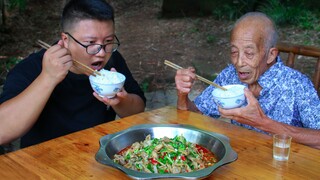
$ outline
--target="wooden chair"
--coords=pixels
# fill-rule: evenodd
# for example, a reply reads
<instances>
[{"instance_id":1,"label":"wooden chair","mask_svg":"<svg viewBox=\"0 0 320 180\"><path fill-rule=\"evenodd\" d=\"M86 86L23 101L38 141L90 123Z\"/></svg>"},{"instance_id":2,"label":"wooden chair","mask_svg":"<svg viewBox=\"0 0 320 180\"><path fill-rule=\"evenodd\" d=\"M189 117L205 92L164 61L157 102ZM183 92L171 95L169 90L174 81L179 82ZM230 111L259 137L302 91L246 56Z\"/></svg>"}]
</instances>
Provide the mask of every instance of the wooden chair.
<instances>
[{"instance_id":1,"label":"wooden chair","mask_svg":"<svg viewBox=\"0 0 320 180\"><path fill-rule=\"evenodd\" d=\"M279 54L282 53L288 53L288 57L286 63L287 66L294 68L294 65L297 54L298 55L313 57L317 59L317 61L315 65L314 73L313 74L312 81L314 85L316 90L317 90L319 95L320 95L320 48L309 46L296 45L292 44L284 43L278 43L277 46L278 51L279 49Z\"/></svg>"}]
</instances>

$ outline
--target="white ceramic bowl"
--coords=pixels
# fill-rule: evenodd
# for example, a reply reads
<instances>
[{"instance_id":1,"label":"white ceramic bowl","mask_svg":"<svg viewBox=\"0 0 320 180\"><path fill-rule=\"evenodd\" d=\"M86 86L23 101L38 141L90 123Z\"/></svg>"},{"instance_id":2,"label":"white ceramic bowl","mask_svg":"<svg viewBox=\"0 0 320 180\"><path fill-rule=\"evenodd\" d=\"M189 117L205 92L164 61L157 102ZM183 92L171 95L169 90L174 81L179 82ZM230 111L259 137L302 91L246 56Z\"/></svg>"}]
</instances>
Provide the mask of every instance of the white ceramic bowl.
<instances>
[{"instance_id":1,"label":"white ceramic bowl","mask_svg":"<svg viewBox=\"0 0 320 180\"><path fill-rule=\"evenodd\" d=\"M90 74L89 79L91 86L96 93L101 97L104 97L113 98L117 92L119 92L123 86L126 78L125 77L123 74L116 72L109 71L104 69L98 71L102 74L94 76Z\"/></svg>"},{"instance_id":2,"label":"white ceramic bowl","mask_svg":"<svg viewBox=\"0 0 320 180\"><path fill-rule=\"evenodd\" d=\"M212 92L213 99L216 104L221 107L225 109L229 109L241 107L245 102L246 100L245 101L244 89L246 86L238 84L233 84L235 85L227 85L222 87L224 87L228 90L226 91L222 90L218 88L215 88Z\"/></svg>"}]
</instances>

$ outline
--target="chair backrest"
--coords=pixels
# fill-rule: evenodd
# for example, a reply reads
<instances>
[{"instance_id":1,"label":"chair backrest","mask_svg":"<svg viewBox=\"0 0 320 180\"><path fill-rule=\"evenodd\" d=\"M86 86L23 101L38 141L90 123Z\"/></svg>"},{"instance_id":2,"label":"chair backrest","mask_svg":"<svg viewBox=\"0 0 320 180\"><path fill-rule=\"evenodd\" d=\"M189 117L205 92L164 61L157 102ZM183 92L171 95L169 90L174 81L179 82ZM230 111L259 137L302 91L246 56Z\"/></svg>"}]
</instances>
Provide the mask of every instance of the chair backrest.
<instances>
[{"instance_id":1,"label":"chair backrest","mask_svg":"<svg viewBox=\"0 0 320 180\"><path fill-rule=\"evenodd\" d=\"M294 66L295 60L297 55L307 56L316 58L317 62L316 62L312 79L312 81L316 90L317 90L319 95L320 95L320 48L315 47L311 46L307 46L297 45L285 43L278 43L277 46L278 51L279 49L279 53L288 53L288 58L286 62L286 65L290 67L294 68Z\"/></svg>"}]
</instances>

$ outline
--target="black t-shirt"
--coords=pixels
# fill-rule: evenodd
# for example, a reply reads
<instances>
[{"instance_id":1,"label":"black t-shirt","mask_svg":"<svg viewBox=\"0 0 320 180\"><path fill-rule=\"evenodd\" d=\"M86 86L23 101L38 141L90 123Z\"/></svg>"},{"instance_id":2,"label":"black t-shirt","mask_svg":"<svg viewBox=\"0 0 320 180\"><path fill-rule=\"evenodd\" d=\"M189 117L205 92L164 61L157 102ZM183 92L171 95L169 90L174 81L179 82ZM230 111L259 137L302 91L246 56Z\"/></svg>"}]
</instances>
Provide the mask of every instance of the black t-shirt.
<instances>
[{"instance_id":1,"label":"black t-shirt","mask_svg":"<svg viewBox=\"0 0 320 180\"><path fill-rule=\"evenodd\" d=\"M65 79L56 86L47 103L35 124L21 139L21 147L25 147L77 131L91 127L106 122L110 121L115 119L116 114L112 108L108 108L105 104L96 99L92 94L93 90L90 85L88 76L75 74L69 71ZM9 73L3 88L3 92L0 98L0 104L16 96L29 86L36 78L40 73L42 69L42 60L45 50L42 50L37 53L32 54L14 67ZM146 103L146 99L143 92L133 77L120 53L116 50L112 55L104 69L109 70L113 67L119 72L125 75L126 79L124 86L125 90L129 93L138 94Z\"/></svg>"}]
</instances>

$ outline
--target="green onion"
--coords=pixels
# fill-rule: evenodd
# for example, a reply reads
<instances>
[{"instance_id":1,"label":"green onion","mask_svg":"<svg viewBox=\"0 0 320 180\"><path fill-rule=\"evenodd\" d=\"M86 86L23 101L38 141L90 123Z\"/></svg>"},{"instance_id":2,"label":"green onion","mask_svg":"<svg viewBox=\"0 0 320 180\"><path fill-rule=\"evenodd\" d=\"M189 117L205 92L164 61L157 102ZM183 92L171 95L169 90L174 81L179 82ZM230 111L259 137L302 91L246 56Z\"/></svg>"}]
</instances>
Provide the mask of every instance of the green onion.
<instances>
[{"instance_id":1,"label":"green onion","mask_svg":"<svg viewBox=\"0 0 320 180\"><path fill-rule=\"evenodd\" d=\"M125 155L125 160L129 160L131 157L129 150L126 156Z\"/></svg>"},{"instance_id":2,"label":"green onion","mask_svg":"<svg viewBox=\"0 0 320 180\"><path fill-rule=\"evenodd\" d=\"M184 151L186 148L184 144L180 144L178 150L180 151Z\"/></svg>"},{"instance_id":3,"label":"green onion","mask_svg":"<svg viewBox=\"0 0 320 180\"><path fill-rule=\"evenodd\" d=\"M141 164L137 163L135 165L138 170L142 170L142 168Z\"/></svg>"},{"instance_id":4,"label":"green onion","mask_svg":"<svg viewBox=\"0 0 320 180\"><path fill-rule=\"evenodd\" d=\"M153 173L154 173L152 165L149 163L147 166L148 169Z\"/></svg>"},{"instance_id":5,"label":"green onion","mask_svg":"<svg viewBox=\"0 0 320 180\"><path fill-rule=\"evenodd\" d=\"M158 172L161 174L165 174L165 170L162 169L158 169Z\"/></svg>"},{"instance_id":6,"label":"green onion","mask_svg":"<svg viewBox=\"0 0 320 180\"><path fill-rule=\"evenodd\" d=\"M168 156L165 156L165 159L167 159L169 164L172 165L173 164L173 160Z\"/></svg>"}]
</instances>

